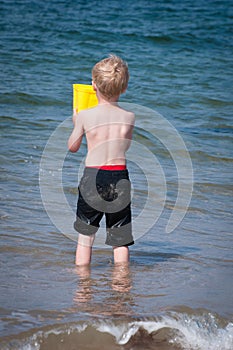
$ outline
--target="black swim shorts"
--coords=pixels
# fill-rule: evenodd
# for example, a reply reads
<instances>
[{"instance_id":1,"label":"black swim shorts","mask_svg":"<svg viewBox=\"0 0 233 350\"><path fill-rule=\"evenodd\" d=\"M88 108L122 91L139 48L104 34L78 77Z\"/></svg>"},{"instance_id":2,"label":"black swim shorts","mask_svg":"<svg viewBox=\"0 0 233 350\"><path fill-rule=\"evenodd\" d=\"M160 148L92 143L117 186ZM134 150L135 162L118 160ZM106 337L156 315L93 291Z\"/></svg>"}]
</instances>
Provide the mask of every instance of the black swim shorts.
<instances>
[{"instance_id":1,"label":"black swim shorts","mask_svg":"<svg viewBox=\"0 0 233 350\"><path fill-rule=\"evenodd\" d=\"M131 216L131 186L127 169L123 170L106 170L88 167L86 167L82 178L79 185L79 194L77 206L76 220L73 227L80 233L88 236L96 233L100 225L101 218L105 215L107 236L105 244L112 246L126 246L134 244L132 233Z\"/></svg>"}]
</instances>

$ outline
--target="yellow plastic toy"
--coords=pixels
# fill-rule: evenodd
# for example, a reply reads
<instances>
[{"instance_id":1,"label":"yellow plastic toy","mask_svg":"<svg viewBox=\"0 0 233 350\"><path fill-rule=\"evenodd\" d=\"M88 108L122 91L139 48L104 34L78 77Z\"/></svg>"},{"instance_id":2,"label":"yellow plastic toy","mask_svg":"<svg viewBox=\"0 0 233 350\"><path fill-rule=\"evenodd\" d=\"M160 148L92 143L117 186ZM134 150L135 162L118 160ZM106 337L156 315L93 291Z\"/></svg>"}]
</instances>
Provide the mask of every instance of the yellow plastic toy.
<instances>
[{"instance_id":1,"label":"yellow plastic toy","mask_svg":"<svg viewBox=\"0 0 233 350\"><path fill-rule=\"evenodd\" d=\"M96 93L93 89L92 85L78 84L73 84L73 109L79 112L82 110L92 107L96 106L98 103L97 96L96 98Z\"/></svg>"}]
</instances>

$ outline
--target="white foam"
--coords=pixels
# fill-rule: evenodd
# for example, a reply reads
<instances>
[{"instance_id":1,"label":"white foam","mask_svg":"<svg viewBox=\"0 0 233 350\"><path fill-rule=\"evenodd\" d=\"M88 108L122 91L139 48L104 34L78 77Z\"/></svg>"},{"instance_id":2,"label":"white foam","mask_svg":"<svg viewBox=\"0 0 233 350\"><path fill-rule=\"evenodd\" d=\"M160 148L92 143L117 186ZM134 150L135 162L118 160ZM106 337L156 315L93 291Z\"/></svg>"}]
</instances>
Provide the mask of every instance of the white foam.
<instances>
[{"instance_id":1,"label":"white foam","mask_svg":"<svg viewBox=\"0 0 233 350\"><path fill-rule=\"evenodd\" d=\"M213 315L209 314L205 316L191 316L180 315L180 316L173 326L175 328L180 331L180 336L178 336L172 341L181 345L184 349L201 350L233 350L233 323L229 323L225 328L220 328L215 319Z\"/></svg>"},{"instance_id":2,"label":"white foam","mask_svg":"<svg viewBox=\"0 0 233 350\"><path fill-rule=\"evenodd\" d=\"M173 330L177 330L176 334L173 339L170 339L170 343L179 344L183 349L188 350L233 350L233 323L229 323L225 328L220 328L214 316L210 314L203 316L193 316L182 314L173 314L173 317L164 316L160 320L150 321L137 321L125 324L118 325L110 324L102 324L97 327L98 331L105 332L112 334L115 337L116 341L119 345L124 345L137 333L140 328L142 328L150 334L164 328L169 328Z\"/></svg>"},{"instance_id":3,"label":"white foam","mask_svg":"<svg viewBox=\"0 0 233 350\"><path fill-rule=\"evenodd\" d=\"M172 344L175 344L186 350L233 350L233 323L228 323L225 327L221 327L218 321L210 312L202 315L196 315L180 314L174 312L169 315L159 317L153 320L142 320L130 322L124 322L117 324L111 320L107 322L102 320L96 323L72 324L67 327L61 326L45 331L39 331L23 341L18 343L14 349L21 350L40 350L40 346L41 340L46 339L50 334L58 335L66 333L69 334L73 332L83 333L89 325L90 326L94 327L97 331L110 334L115 337L116 342L120 345L127 344L132 337L138 332L140 328L145 330L149 334L155 332L164 328L168 328L174 331L169 334L170 339L167 340ZM8 350L8 347L3 347L3 350Z\"/></svg>"},{"instance_id":4,"label":"white foam","mask_svg":"<svg viewBox=\"0 0 233 350\"><path fill-rule=\"evenodd\" d=\"M11 345L9 349L8 345L2 347L1 350L7 350L11 349L18 350L40 350L40 340L43 339L48 338L48 336L52 334L57 335L63 334L66 333L69 335L70 333L75 331L79 333L83 332L87 328L88 324L72 324L74 325L69 325L69 327L68 328L60 327L54 328L47 331L39 331L34 334L25 340L23 341L15 341L15 344Z\"/></svg>"}]
</instances>

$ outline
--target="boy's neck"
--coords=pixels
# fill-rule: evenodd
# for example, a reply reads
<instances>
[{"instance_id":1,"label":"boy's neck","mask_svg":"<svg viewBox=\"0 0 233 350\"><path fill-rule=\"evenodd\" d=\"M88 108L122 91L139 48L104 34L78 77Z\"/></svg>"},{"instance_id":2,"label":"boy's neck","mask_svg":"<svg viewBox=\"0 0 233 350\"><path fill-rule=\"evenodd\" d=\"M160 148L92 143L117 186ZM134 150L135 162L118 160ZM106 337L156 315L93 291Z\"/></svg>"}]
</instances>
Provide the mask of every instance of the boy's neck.
<instances>
[{"instance_id":1,"label":"boy's neck","mask_svg":"<svg viewBox=\"0 0 233 350\"><path fill-rule=\"evenodd\" d=\"M114 97L110 99L106 99L97 89L96 93L98 101L98 105L111 104L116 104L118 102L119 98L119 96Z\"/></svg>"}]
</instances>

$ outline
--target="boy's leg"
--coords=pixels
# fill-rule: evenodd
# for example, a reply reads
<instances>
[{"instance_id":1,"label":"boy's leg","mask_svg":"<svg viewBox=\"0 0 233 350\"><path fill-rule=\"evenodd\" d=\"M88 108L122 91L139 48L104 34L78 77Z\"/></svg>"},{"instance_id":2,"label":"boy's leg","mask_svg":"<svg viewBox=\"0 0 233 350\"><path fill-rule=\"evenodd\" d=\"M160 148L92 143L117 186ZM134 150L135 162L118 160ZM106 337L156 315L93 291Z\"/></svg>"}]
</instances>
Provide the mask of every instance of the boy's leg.
<instances>
[{"instance_id":1,"label":"boy's leg","mask_svg":"<svg viewBox=\"0 0 233 350\"><path fill-rule=\"evenodd\" d=\"M75 260L76 265L80 266L82 265L86 265L90 264L91 260L92 250L92 246L95 238L95 234L89 236L83 235L79 233L78 244L77 243L76 256L76 262Z\"/></svg>"},{"instance_id":2,"label":"boy's leg","mask_svg":"<svg viewBox=\"0 0 233 350\"><path fill-rule=\"evenodd\" d=\"M114 261L115 264L120 263L128 263L129 261L129 250L128 246L121 246L119 247L113 247Z\"/></svg>"}]
</instances>

